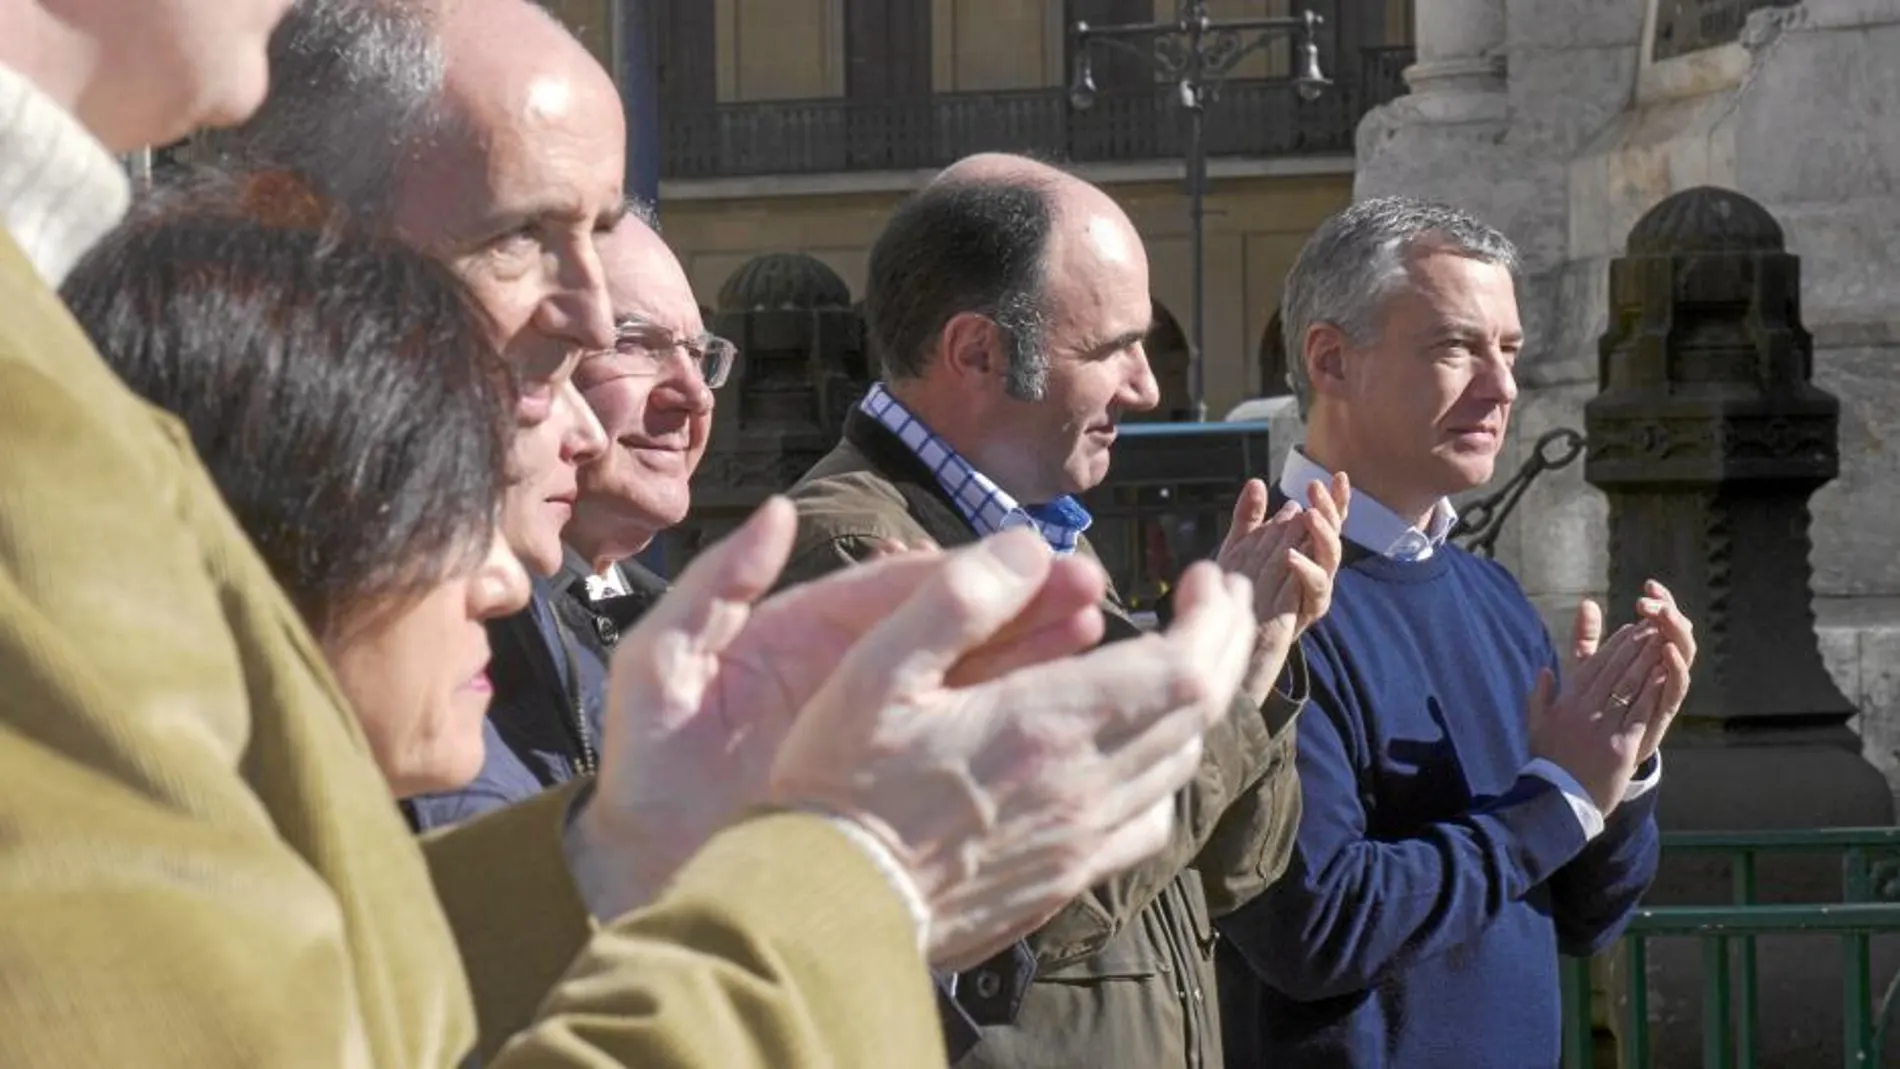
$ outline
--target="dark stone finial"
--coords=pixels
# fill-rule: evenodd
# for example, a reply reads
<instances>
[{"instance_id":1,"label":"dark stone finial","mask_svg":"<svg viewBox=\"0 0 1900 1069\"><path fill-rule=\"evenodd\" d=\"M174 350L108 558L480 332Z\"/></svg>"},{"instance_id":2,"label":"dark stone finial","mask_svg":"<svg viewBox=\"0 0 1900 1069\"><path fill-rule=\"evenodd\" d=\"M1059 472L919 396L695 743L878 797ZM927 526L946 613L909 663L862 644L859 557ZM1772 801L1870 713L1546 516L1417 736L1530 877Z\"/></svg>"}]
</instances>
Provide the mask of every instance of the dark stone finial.
<instances>
[{"instance_id":1,"label":"dark stone finial","mask_svg":"<svg viewBox=\"0 0 1900 1069\"><path fill-rule=\"evenodd\" d=\"M1854 711L1826 671L1816 645L1810 590L1808 498L1838 472L1839 401L1812 384L1812 342L1799 317L1799 258L1784 251L1781 227L1759 204L1734 191L1698 187L1669 197L1645 215L1630 234L1628 254L1611 264L1609 326L1600 343L1600 393L1585 405L1588 448L1585 477L1609 499L1612 604L1629 607L1652 576L1670 586L1704 639L1684 716L1712 725L1775 724L1841 725Z\"/></svg>"},{"instance_id":2,"label":"dark stone finial","mask_svg":"<svg viewBox=\"0 0 1900 1069\"><path fill-rule=\"evenodd\" d=\"M840 276L822 261L803 253L773 252L758 256L738 268L721 287L716 299L719 312L743 312L792 309L848 308L852 301L849 288Z\"/></svg>"},{"instance_id":3,"label":"dark stone finial","mask_svg":"<svg viewBox=\"0 0 1900 1069\"><path fill-rule=\"evenodd\" d=\"M1633 227L1626 244L1629 256L1699 252L1777 252L1785 250L1784 233L1775 219L1758 203L1737 191L1702 185L1673 194L1650 209Z\"/></svg>"}]
</instances>

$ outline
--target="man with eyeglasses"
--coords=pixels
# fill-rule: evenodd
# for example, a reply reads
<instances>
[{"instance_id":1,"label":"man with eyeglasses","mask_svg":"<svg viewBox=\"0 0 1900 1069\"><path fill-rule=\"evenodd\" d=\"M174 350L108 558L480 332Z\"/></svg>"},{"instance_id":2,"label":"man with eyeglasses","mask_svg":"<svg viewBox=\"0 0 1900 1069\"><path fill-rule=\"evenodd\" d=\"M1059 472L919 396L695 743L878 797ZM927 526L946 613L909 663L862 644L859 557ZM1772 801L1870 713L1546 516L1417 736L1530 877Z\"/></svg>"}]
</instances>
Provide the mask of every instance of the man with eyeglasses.
<instances>
[{"instance_id":1,"label":"man with eyeglasses","mask_svg":"<svg viewBox=\"0 0 1900 1069\"><path fill-rule=\"evenodd\" d=\"M645 549L660 532L684 520L690 504L689 481L706 448L715 388L723 384L737 353L733 343L706 334L699 306L678 260L641 211L596 241L615 317L615 348L585 357L576 370L575 382L605 429L609 444L603 456L582 468L576 513L564 532L571 564L580 563L594 596L629 593L638 568L630 559Z\"/></svg>"},{"instance_id":2,"label":"man with eyeglasses","mask_svg":"<svg viewBox=\"0 0 1900 1069\"><path fill-rule=\"evenodd\" d=\"M696 299L680 264L655 229L652 206L634 202L616 226L594 239L615 320L614 347L583 354L572 379L605 430L608 448L580 468L576 512L563 531L565 562L556 575L536 579L529 609L490 625L494 697L486 727L487 754L481 775L462 791L412 800L409 814L419 829L451 824L515 802L595 769L610 654L615 643L666 590L666 582L633 560L658 533L684 520L690 503L690 479L705 451L713 407L712 391L725 381L737 353L732 343L706 334Z\"/></svg>"}]
</instances>

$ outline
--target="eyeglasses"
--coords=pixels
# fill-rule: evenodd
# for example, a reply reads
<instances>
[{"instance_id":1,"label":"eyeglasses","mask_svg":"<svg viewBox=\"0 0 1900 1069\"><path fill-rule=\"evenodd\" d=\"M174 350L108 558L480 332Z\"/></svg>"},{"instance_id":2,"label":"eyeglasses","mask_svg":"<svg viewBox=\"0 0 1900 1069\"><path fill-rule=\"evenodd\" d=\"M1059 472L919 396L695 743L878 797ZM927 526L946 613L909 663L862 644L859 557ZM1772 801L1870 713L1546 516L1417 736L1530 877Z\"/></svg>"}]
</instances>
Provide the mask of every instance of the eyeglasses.
<instances>
[{"instance_id":1,"label":"eyeglasses","mask_svg":"<svg viewBox=\"0 0 1900 1069\"><path fill-rule=\"evenodd\" d=\"M738 354L736 344L708 333L694 338L680 338L674 332L636 317L624 316L617 320L613 354L618 370L626 375L656 375L662 372L669 357L676 350L683 351L708 387L716 389L726 382Z\"/></svg>"}]
</instances>

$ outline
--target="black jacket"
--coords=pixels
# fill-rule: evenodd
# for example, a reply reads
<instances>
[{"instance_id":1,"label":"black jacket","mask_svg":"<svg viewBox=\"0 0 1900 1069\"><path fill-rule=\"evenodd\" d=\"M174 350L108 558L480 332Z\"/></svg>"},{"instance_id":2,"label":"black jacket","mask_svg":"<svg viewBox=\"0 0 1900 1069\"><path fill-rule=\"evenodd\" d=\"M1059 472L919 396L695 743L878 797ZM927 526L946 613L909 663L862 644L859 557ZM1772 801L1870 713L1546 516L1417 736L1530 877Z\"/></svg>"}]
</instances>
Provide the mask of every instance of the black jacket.
<instances>
[{"instance_id":1,"label":"black jacket","mask_svg":"<svg viewBox=\"0 0 1900 1069\"><path fill-rule=\"evenodd\" d=\"M666 581L630 560L619 566L631 589L629 594L591 602L585 588L586 564L570 550L562 571L551 579L535 579L530 606L513 615L488 623L492 655L489 673L495 690L484 732L487 751L481 773L463 790L414 798L404 805L413 826L420 830L452 824L525 799L594 769L606 693L607 666L614 644L665 591Z\"/></svg>"}]
</instances>

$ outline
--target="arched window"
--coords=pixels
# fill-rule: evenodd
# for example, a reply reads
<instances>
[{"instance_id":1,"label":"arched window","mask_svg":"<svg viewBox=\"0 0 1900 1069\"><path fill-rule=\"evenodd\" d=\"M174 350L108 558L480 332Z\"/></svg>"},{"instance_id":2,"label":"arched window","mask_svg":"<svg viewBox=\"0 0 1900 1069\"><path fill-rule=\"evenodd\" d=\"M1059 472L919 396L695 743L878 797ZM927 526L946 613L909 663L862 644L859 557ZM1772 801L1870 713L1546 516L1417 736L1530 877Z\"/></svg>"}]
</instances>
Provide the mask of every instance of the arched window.
<instances>
[{"instance_id":1,"label":"arched window","mask_svg":"<svg viewBox=\"0 0 1900 1069\"><path fill-rule=\"evenodd\" d=\"M1283 322L1280 310L1276 308L1265 327L1258 346L1259 388L1257 396L1267 398L1292 395L1293 391L1288 378L1288 356L1283 337Z\"/></svg>"},{"instance_id":2,"label":"arched window","mask_svg":"<svg viewBox=\"0 0 1900 1069\"><path fill-rule=\"evenodd\" d=\"M1128 413L1125 418L1132 420L1163 422L1187 422L1193 419L1188 383L1190 360L1188 342L1180 325L1171 312L1158 300L1151 299L1153 312L1150 328L1144 342L1144 349L1160 390L1160 402L1154 409L1144 413Z\"/></svg>"}]
</instances>

